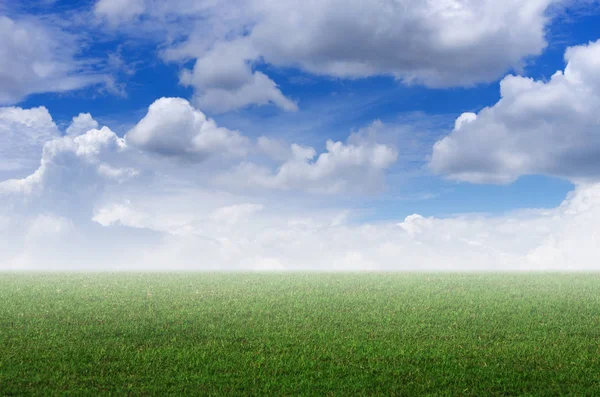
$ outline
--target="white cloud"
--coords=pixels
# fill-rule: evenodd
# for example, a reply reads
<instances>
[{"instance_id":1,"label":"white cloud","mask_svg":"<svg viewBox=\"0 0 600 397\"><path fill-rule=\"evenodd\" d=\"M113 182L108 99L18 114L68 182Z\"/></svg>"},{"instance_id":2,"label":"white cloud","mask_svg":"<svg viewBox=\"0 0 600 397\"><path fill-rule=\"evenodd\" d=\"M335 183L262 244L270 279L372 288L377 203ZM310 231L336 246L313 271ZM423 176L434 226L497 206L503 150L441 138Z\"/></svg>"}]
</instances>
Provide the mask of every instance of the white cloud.
<instances>
[{"instance_id":1,"label":"white cloud","mask_svg":"<svg viewBox=\"0 0 600 397\"><path fill-rule=\"evenodd\" d=\"M248 80L237 89L217 88L211 88L203 90L196 94L195 101L199 106L215 113L222 113L252 105L261 105L274 104L286 111L298 111L297 104L283 95L275 83L271 79L261 72L252 72L248 69Z\"/></svg>"},{"instance_id":2,"label":"white cloud","mask_svg":"<svg viewBox=\"0 0 600 397\"><path fill-rule=\"evenodd\" d=\"M54 239L52 247L29 244L21 249L2 251L0 268L47 269L47 262L40 259L46 256L62 258L62 269L114 269L261 270L464 270L594 270L598 263L596 225L600 215L600 186L581 186L562 206L552 210L516 213L494 218L478 216L442 219L413 216L400 223L354 224L351 220L339 222L339 212L304 210L293 205L247 204L240 202L229 207L204 206L194 193L177 197L163 190L162 195L171 196L166 201L151 195L152 190L140 189L130 202L105 204L96 210L92 219L102 225L98 230L80 220L67 230L78 236L78 249L103 252L86 261L69 251L73 243ZM116 233L122 235L120 244L109 237ZM12 228L9 240L18 236L18 229ZM44 233L51 233L58 228L47 227ZM153 232L144 236L144 229Z\"/></svg>"},{"instance_id":3,"label":"white cloud","mask_svg":"<svg viewBox=\"0 0 600 397\"><path fill-rule=\"evenodd\" d=\"M281 206L264 205L258 213L253 207L249 221L228 222L213 214L234 213L239 211L197 207L196 212L187 212L189 223L175 226L171 219L183 216L176 206L160 206L156 203L142 212L132 209L137 206L144 207L144 198L140 197L128 204L129 211L112 205L111 222L105 222L104 233L116 232L125 223L140 231L147 227L162 236L157 244L128 245L127 250L136 251L138 256L125 267L130 269L263 270L313 270L322 271L375 270L441 270L445 271L488 270L597 270L599 257L596 248L597 236L594 230L600 215L600 186L580 186L559 208L544 211L534 210L497 217L471 216L442 219L413 216L400 223L356 224L349 222L333 222L338 212L311 212L292 207L282 210ZM129 251L112 250L110 260L104 265L111 269L124 264L120 257ZM185 207L192 197L180 197ZM64 267L81 266L67 261ZM585 209L579 204L582 200L587 202ZM104 244L102 238L93 244ZM33 268L40 264L29 263Z\"/></svg>"},{"instance_id":4,"label":"white cloud","mask_svg":"<svg viewBox=\"0 0 600 397\"><path fill-rule=\"evenodd\" d=\"M66 130L67 135L74 136L81 135L92 129L97 129L99 126L98 121L94 120L90 113L80 113L79 115L73 118L71 123Z\"/></svg>"},{"instance_id":5,"label":"white cloud","mask_svg":"<svg viewBox=\"0 0 600 397\"><path fill-rule=\"evenodd\" d=\"M133 209L130 202L123 203L115 203L95 210L92 220L105 227L111 226L119 224L125 226L136 228L143 227L148 227L147 223L148 217L142 213Z\"/></svg>"},{"instance_id":6,"label":"white cloud","mask_svg":"<svg viewBox=\"0 0 600 397\"><path fill-rule=\"evenodd\" d=\"M264 209L264 205L244 203L246 204L238 204L219 208L210 215L210 219L218 223L237 224L241 220L246 218Z\"/></svg>"},{"instance_id":7,"label":"white cloud","mask_svg":"<svg viewBox=\"0 0 600 397\"><path fill-rule=\"evenodd\" d=\"M573 181L598 180L600 176L600 121L598 114L600 103L600 83L597 72L600 62L600 40L586 45L569 48L565 56L567 65L564 71L557 71L548 82L517 76L507 76L500 82L501 98L494 106L484 108L476 115L471 113L463 114L457 121L453 132L435 144L431 161L432 170L445 174L454 179L478 183L510 183L522 175L541 174L563 177Z\"/></svg>"},{"instance_id":8,"label":"white cloud","mask_svg":"<svg viewBox=\"0 0 600 397\"><path fill-rule=\"evenodd\" d=\"M510 69L521 70L528 57L539 55L546 46L545 31L552 17L551 10L569 6L572 2L561 0L500 0L429 0L416 2L409 0L332 0L309 1L231 0L227 2L179 0L175 3L156 0L136 10L134 17L142 12L148 23L136 25L139 29L156 30L166 36L162 52L164 59L170 61L197 60L194 69L183 71L181 82L196 89L198 103L204 109L222 112L254 104L261 105L272 103L286 110L295 110L296 104L282 93L265 71L261 75L256 69L258 65L299 68L314 74L343 78L359 78L373 76L391 76L410 84L415 83L433 87L470 86L477 83L493 81Z\"/></svg>"},{"instance_id":9,"label":"white cloud","mask_svg":"<svg viewBox=\"0 0 600 397\"><path fill-rule=\"evenodd\" d=\"M19 20L14 20L6 16L0 15L0 78L0 105L18 103L30 94L50 92L62 92L75 90L92 85L107 82L107 76L92 72L88 64L76 59L78 44L76 37L31 17Z\"/></svg>"},{"instance_id":10,"label":"white cloud","mask_svg":"<svg viewBox=\"0 0 600 397\"><path fill-rule=\"evenodd\" d=\"M321 193L338 193L344 191L364 191L382 187L384 172L396 160L397 154L394 148L389 145L377 143L373 137L364 137L354 134L347 143L328 141L326 145L326 151L318 156L315 148L292 144L285 148L281 143L262 136L256 144L240 133L217 126L215 122L193 107L185 100L178 98L161 98L151 105L146 116L133 128L125 136L127 143L144 151L170 157L201 160L213 157L231 162L236 158L252 153L260 156L263 152L282 162L275 170L259 163L249 162L242 162L232 171L217 172L214 179L220 184L239 188L249 186L271 189L309 191Z\"/></svg>"},{"instance_id":11,"label":"white cloud","mask_svg":"<svg viewBox=\"0 0 600 397\"><path fill-rule=\"evenodd\" d=\"M326 151L318 155L315 149L311 147L304 147L297 144L291 144L291 157L277 168L275 173L269 168L251 163L242 163L234 173L225 177L225 181L231 183L250 186L258 186L271 189L290 190L303 190L321 193L338 193L346 191L372 191L382 186L384 171L396 161L397 153L392 147L374 142L346 143L327 140L326 145Z\"/></svg>"},{"instance_id":12,"label":"white cloud","mask_svg":"<svg viewBox=\"0 0 600 397\"><path fill-rule=\"evenodd\" d=\"M102 191L102 181L110 181L119 182L137 175L137 171L120 165L123 161L119 156L126 148L124 140L118 137L107 126L99 130L95 129L77 137L66 136L49 141L44 145L40 165L35 172L23 179L11 179L0 182L0 195L32 195L38 199L42 198L40 203L51 210L58 210L52 205L60 205L65 212L75 211L80 205L84 206L91 205ZM70 208L74 203L78 203L76 208Z\"/></svg>"},{"instance_id":13,"label":"white cloud","mask_svg":"<svg viewBox=\"0 0 600 397\"><path fill-rule=\"evenodd\" d=\"M139 16L141 14L146 10L145 0L100 0L95 4L94 11L98 16L108 19L111 23L116 24L128 21Z\"/></svg>"},{"instance_id":14,"label":"white cloud","mask_svg":"<svg viewBox=\"0 0 600 397\"><path fill-rule=\"evenodd\" d=\"M397 160L400 153L404 152L406 148L397 149L394 143L407 144L402 137L404 131L387 126L377 120L368 126L352 133L345 142L329 140L325 143L325 151L318 154L316 148L297 144L285 145L283 141L264 137L258 138L257 149L278 163L276 170L249 162L240 164L236 171L224 179L234 180L238 185L257 186L280 190L303 190L308 192L333 194L345 192L374 193L384 187L385 173Z\"/></svg>"},{"instance_id":15,"label":"white cloud","mask_svg":"<svg viewBox=\"0 0 600 397\"><path fill-rule=\"evenodd\" d=\"M251 2L258 15L258 21L251 33L251 40L258 52L271 64L286 66L298 65L312 73L343 77L360 77L385 74L392 75L409 82L416 81L431 86L467 85L483 81L491 81L511 67L519 67L526 56L539 54L545 46L544 29L548 19L544 13L553 0L536 0L525 2L517 0L500 1L494 0L473 1L463 0L394 1L384 0L335 0L300 2L289 0L276 2L256 0Z\"/></svg>"},{"instance_id":16,"label":"white cloud","mask_svg":"<svg viewBox=\"0 0 600 397\"><path fill-rule=\"evenodd\" d=\"M23 148L23 156L38 157L44 144L41 162L36 159L37 167L32 166L27 177L10 179L0 183L0 190L7 192L42 193L49 183L54 193L65 189L72 194L77 188L77 182L89 186L97 186L98 179L122 182L144 173L168 176L171 180L188 178L198 185L230 188L238 192L252 186L256 193L272 189L287 191L322 193L359 192L373 191L382 187L386 170L397 158L396 150L391 145L378 143L377 137L372 130L366 135L361 131L351 135L346 142L327 141L325 152L318 154L314 148L263 137L255 141L238 132L221 127L182 98L161 98L150 105L147 114L122 139L105 127L97 130L98 123L88 114L77 115L67 129L68 135L61 137L46 108L25 110L16 108L0 109L0 116L12 123L17 119L21 134L32 144ZM12 135L6 135L7 152L11 150L10 145L17 141ZM185 161L163 161L172 158ZM207 164L202 160L212 159ZM8 128L8 133L13 134L12 129Z\"/></svg>"},{"instance_id":17,"label":"white cloud","mask_svg":"<svg viewBox=\"0 0 600 397\"><path fill-rule=\"evenodd\" d=\"M201 112L190 105L186 100L179 98L161 98L153 103L149 108L147 115L132 129L125 135L128 143L144 150L166 156L188 156L202 160L212 155L227 156L243 156L248 150L249 140L236 131L232 131L222 127L218 127L214 120L208 118Z\"/></svg>"},{"instance_id":18,"label":"white cloud","mask_svg":"<svg viewBox=\"0 0 600 397\"><path fill-rule=\"evenodd\" d=\"M339 205L339 200L325 200L314 206L314 196L303 195L302 191L330 192L329 187L353 188L377 178L396 156L389 146L375 142L370 130L352 135L346 142L329 142L327 150L318 156L314 148L294 144L280 154L281 145L271 145L272 158L283 162L278 170L267 175L269 182L295 190L293 194L273 194L262 188L252 192L218 189L210 183L210 176L221 171L209 163L181 163L167 167L168 159L163 156L147 156L104 126L76 136L57 137L45 144L40 168L27 178L0 182L0 269L83 270L332 270L597 270L599 262L597 224L600 219L600 184L581 184L558 208L547 210L526 210L495 217L471 215L443 219L414 215L398 221L376 222L359 221L354 215L357 208ZM197 111L181 100L172 109L174 125L195 125ZM478 121L466 115L460 122L462 128ZM207 175L196 171L208 166ZM189 123L180 124L182 114ZM174 105L170 100L160 103Z\"/></svg>"},{"instance_id":19,"label":"white cloud","mask_svg":"<svg viewBox=\"0 0 600 397\"><path fill-rule=\"evenodd\" d=\"M198 58L192 70L183 70L181 77L181 84L194 87L196 91L195 101L198 106L209 111L221 113L252 105L265 105L271 103L287 111L297 111L296 103L285 97L275 83L263 73L252 70L252 61L259 56L253 49L249 40L244 38L233 41L218 43L211 49Z\"/></svg>"},{"instance_id":20,"label":"white cloud","mask_svg":"<svg viewBox=\"0 0 600 397\"><path fill-rule=\"evenodd\" d=\"M59 136L59 131L51 116L45 107L26 109L15 107L0 108L0 180L16 176L26 175L37 168L44 143Z\"/></svg>"}]
</instances>

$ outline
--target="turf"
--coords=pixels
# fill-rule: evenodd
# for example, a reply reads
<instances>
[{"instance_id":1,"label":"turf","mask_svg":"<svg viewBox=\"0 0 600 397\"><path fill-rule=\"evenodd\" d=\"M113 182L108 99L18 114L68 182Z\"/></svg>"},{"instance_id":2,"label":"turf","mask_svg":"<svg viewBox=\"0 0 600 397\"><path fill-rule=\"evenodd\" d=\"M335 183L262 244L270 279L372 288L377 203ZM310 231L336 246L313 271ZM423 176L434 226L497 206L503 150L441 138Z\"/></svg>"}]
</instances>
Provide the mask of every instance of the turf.
<instances>
[{"instance_id":1,"label":"turf","mask_svg":"<svg viewBox=\"0 0 600 397\"><path fill-rule=\"evenodd\" d=\"M455 396L514 395L555 396L559 395L600 396L600 274L118 274L0 274L0 395L295 395L396 395L400 396L439 395Z\"/></svg>"}]
</instances>

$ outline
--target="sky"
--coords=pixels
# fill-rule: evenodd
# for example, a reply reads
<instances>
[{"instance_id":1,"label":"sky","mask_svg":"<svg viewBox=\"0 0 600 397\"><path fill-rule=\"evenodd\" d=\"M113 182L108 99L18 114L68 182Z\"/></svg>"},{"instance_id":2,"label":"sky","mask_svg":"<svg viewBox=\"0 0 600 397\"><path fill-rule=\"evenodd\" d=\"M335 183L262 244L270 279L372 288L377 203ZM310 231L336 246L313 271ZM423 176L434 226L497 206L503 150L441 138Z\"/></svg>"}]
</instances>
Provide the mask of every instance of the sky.
<instances>
[{"instance_id":1,"label":"sky","mask_svg":"<svg viewBox=\"0 0 600 397\"><path fill-rule=\"evenodd\" d=\"M0 270L73 271L537 271L600 270L600 89L600 2L593 0L310 0L302 2L286 0L0 0Z\"/></svg>"}]
</instances>

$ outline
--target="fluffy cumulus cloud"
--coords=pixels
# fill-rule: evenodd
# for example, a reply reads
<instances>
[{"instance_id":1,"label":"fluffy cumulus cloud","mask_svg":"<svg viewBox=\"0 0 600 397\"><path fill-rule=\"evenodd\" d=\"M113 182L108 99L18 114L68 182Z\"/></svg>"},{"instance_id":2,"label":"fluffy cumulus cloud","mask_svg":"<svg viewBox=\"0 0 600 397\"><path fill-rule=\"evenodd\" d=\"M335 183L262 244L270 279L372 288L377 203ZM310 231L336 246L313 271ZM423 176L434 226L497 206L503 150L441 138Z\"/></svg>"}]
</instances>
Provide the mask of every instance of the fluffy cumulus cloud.
<instances>
[{"instance_id":1,"label":"fluffy cumulus cloud","mask_svg":"<svg viewBox=\"0 0 600 397\"><path fill-rule=\"evenodd\" d=\"M107 81L107 77L93 72L90 64L77 59L77 49L79 45L77 38L73 35L32 17L15 20L1 14L0 10L0 73L0 105L13 104L22 100L30 94L50 92L63 92L79 89L90 85L102 83Z\"/></svg>"},{"instance_id":2,"label":"fluffy cumulus cloud","mask_svg":"<svg viewBox=\"0 0 600 397\"><path fill-rule=\"evenodd\" d=\"M324 188L329 185L366 183L372 172L381 173L397 155L389 146L377 143L369 135L355 134L345 142L328 142L326 151L318 155L313 148L295 144L289 146L264 138L252 144L255 157L265 152L282 165L266 177L269 183L296 188L293 194L271 194L263 188L253 192L228 189L211 185L211 176L221 170L209 167L236 167L235 163L188 162L172 163L169 156L155 155L156 146L132 145L129 137L121 138L105 126L78 134L52 138L45 143L39 168L26 177L0 181L0 269L142 270L381 270L596 270L600 259L597 247L597 223L600 219L600 184L580 184L559 207L547 210L526 210L495 217L473 215L447 218L427 218L416 214L396 221L364 222L355 216L356 208L343 206L336 200L326 200L316 209L313 196L301 192L332 192ZM189 145L195 139L206 120L184 100L162 99L153 104L173 106L182 111L167 122L159 117L144 128L150 135L171 131L167 136L181 132ZM459 124L476 122L472 116L464 116ZM154 121L160 128L152 129Z\"/></svg>"},{"instance_id":3,"label":"fluffy cumulus cloud","mask_svg":"<svg viewBox=\"0 0 600 397\"><path fill-rule=\"evenodd\" d=\"M313 192L324 193L338 193L346 191L371 191L376 190L382 185L384 172L388 168L396 161L397 153L391 146L374 142L354 142L346 143L329 140L326 143L326 151L318 155L314 147L306 147L296 144L291 144L289 152L289 158L279 165L276 170L250 163L243 163L230 175L224 179L231 179L237 184L284 190L294 190L301 189ZM261 143L262 147L271 149L267 140L263 139ZM285 152L275 152L275 156L281 158Z\"/></svg>"},{"instance_id":4,"label":"fluffy cumulus cloud","mask_svg":"<svg viewBox=\"0 0 600 397\"><path fill-rule=\"evenodd\" d=\"M500 0L429 0L416 2L409 0L332 0L304 1L234 0L227 2L178 0L175 5L167 8L162 0L129 0L132 19L140 14L153 24L140 22L138 27L145 30L157 25L169 38L162 53L165 60L176 61L196 60L194 68L182 72L181 83L196 88L198 104L221 112L253 104L262 105L272 103L286 110L295 110L296 104L282 93L272 79L257 70L264 63L278 67L294 67L315 74L343 78L359 78L380 75L392 76L406 83L424 84L431 87L465 86L494 80L510 69L521 69L527 57L540 54L546 45L545 34L552 10L570 3L562 0ZM96 4L96 12L106 16L103 10L116 1L102 0ZM128 13L114 15L113 22L123 22ZM180 31L168 21L176 21L183 26ZM124 30L130 25L123 23Z\"/></svg>"},{"instance_id":5,"label":"fluffy cumulus cloud","mask_svg":"<svg viewBox=\"0 0 600 397\"><path fill-rule=\"evenodd\" d=\"M196 109L186 100L179 98L161 98L151 105L145 117L132 129L126 135L127 142L144 150L166 156L180 156L196 158L202 160L212 155L227 156L242 156L248 151L249 140L236 131L232 131L222 127L218 127L215 121L206 117L202 112Z\"/></svg>"},{"instance_id":6,"label":"fluffy cumulus cloud","mask_svg":"<svg viewBox=\"0 0 600 397\"><path fill-rule=\"evenodd\" d=\"M81 113L77 116L73 117L71 124L67 127L66 131L67 135L74 136L83 134L92 129L96 129L99 127L99 123L92 117L90 113Z\"/></svg>"},{"instance_id":7,"label":"fluffy cumulus cloud","mask_svg":"<svg viewBox=\"0 0 600 397\"><path fill-rule=\"evenodd\" d=\"M137 171L133 168L120 166L123 161L121 153L125 150L126 146L123 139L118 137L107 126L100 129L94 129L76 137L66 136L48 141L44 146L39 167L30 175L21 179L10 179L0 182L0 194L7 196L36 196L48 210L53 210L53 205L60 204L68 214L71 209L69 204L79 202L83 205L93 200L102 190L104 180L121 181L137 175Z\"/></svg>"},{"instance_id":8,"label":"fluffy cumulus cloud","mask_svg":"<svg viewBox=\"0 0 600 397\"><path fill-rule=\"evenodd\" d=\"M316 149L293 143L289 145L266 137L261 137L255 141L238 132L219 126L183 98L161 98L151 105L146 116L125 135L127 144L146 153L151 153L166 157L198 161L212 159L222 163L232 163L233 169L213 170L215 183L239 189L249 187L285 190L333 193L371 190L383 184L384 171L396 161L397 154L393 146L378 143L374 138L353 134L346 143L326 141L326 151L318 155Z\"/></svg>"},{"instance_id":9,"label":"fluffy cumulus cloud","mask_svg":"<svg viewBox=\"0 0 600 397\"><path fill-rule=\"evenodd\" d=\"M600 177L600 120L597 115L600 104L600 80L597 75L600 64L600 40L589 44L569 48L565 53L566 66L564 71L557 71L548 82L517 76L507 76L500 82L501 98L495 105L483 109L478 114L466 113L458 118L453 132L435 144L431 161L431 168L454 179L478 183L510 183L522 175L541 174L562 177L576 182L597 181Z\"/></svg>"}]
</instances>

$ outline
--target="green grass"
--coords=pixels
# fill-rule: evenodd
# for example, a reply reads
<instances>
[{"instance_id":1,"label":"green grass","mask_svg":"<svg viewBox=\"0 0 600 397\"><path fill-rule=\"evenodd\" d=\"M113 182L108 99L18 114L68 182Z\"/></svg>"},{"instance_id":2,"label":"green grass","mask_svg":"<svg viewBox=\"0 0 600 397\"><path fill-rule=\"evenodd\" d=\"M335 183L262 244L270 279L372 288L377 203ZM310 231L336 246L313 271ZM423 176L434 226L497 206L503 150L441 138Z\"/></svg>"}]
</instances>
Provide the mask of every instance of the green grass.
<instances>
[{"instance_id":1,"label":"green grass","mask_svg":"<svg viewBox=\"0 0 600 397\"><path fill-rule=\"evenodd\" d=\"M400 396L435 395L485 396L489 395L600 396L600 275L589 274L178 274L0 274L0 395L182 395L396 395Z\"/></svg>"}]
</instances>

